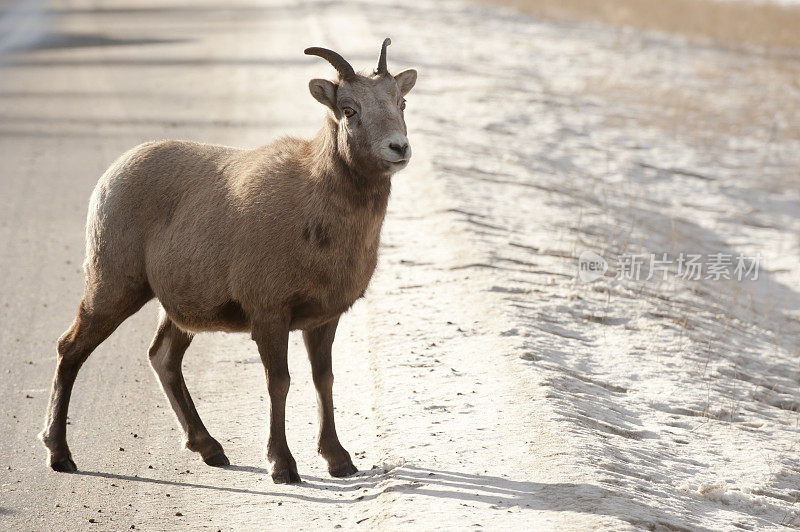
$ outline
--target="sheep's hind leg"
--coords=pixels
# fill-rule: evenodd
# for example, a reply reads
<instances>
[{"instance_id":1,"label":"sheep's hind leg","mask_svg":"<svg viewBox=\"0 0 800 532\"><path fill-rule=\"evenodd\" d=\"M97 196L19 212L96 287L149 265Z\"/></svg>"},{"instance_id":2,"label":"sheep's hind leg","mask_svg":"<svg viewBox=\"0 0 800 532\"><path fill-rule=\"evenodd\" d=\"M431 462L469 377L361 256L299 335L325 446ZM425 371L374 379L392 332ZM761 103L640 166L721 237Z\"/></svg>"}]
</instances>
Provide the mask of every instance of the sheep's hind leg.
<instances>
[{"instance_id":1,"label":"sheep's hind leg","mask_svg":"<svg viewBox=\"0 0 800 532\"><path fill-rule=\"evenodd\" d=\"M185 383L182 371L182 362L184 354L192 340L192 336L178 327L162 310L157 332L149 349L149 361L174 411L184 434L186 448L199 453L206 464L213 466L226 466L230 464L220 443L211 436L204 425L195 407Z\"/></svg>"},{"instance_id":2,"label":"sheep's hind leg","mask_svg":"<svg viewBox=\"0 0 800 532\"><path fill-rule=\"evenodd\" d=\"M48 450L48 465L57 472L73 472L77 470L66 441L66 425L70 396L78 373L82 365L98 345L104 341L125 319L139 310L150 297L149 289L142 289L138 291L131 291L119 300L115 300L110 304L97 294L92 294L81 301L77 315L70 329L59 338L57 346L58 355L56 370L52 386L44 428L38 436Z\"/></svg>"}]
</instances>

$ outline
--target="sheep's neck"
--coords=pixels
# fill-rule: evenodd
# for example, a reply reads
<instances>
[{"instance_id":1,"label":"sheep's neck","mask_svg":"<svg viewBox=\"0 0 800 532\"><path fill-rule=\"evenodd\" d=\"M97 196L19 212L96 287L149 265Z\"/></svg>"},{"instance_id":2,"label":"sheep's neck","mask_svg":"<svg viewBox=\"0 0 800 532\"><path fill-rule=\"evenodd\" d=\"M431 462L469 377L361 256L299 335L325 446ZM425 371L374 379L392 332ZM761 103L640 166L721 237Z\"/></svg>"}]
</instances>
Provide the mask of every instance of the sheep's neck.
<instances>
[{"instance_id":1,"label":"sheep's neck","mask_svg":"<svg viewBox=\"0 0 800 532\"><path fill-rule=\"evenodd\" d=\"M378 170L350 165L340 152L338 144L338 128L336 123L331 117L327 117L325 124L316 137L310 142L312 151L315 155L312 167L312 179L321 185L318 189L330 199L336 198L343 200L354 210L366 210L382 219L385 213L391 188L390 177Z\"/></svg>"}]
</instances>

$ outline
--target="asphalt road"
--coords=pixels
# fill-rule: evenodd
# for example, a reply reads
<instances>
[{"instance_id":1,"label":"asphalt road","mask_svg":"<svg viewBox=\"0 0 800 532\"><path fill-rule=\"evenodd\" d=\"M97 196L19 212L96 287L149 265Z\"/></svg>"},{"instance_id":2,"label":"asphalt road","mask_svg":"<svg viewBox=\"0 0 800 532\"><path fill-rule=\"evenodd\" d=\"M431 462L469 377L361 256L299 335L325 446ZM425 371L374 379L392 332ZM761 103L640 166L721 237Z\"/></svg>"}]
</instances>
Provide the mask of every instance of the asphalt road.
<instances>
[{"instance_id":1,"label":"asphalt road","mask_svg":"<svg viewBox=\"0 0 800 532\"><path fill-rule=\"evenodd\" d=\"M186 361L186 373L200 410L231 452L242 469L211 472L236 477L210 484L197 479L196 471L206 468L193 454L180 448L180 437L168 406L146 362L146 348L155 330L157 307L154 301L129 320L92 355L79 376L70 410L70 443L81 473L73 476L56 475L44 465L44 451L36 437L43 416L55 360L55 340L69 326L82 292L83 228L88 199L95 182L108 164L129 147L154 138L177 138L249 146L265 143L280 133L313 134L323 113L307 94L306 81L312 72L331 74L301 53L319 35L306 8L275 3L262 6L206 3L111 4L35 3L5 13L4 54L0 60L0 156L2 163L0 287L2 373L0 377L2 492L0 518L13 528L37 530L78 529L91 524L106 529L148 528L213 521L222 528L247 522L220 518L228 511L246 519L235 500L250 497L260 505L283 504L260 460L265 428L264 378L254 347L245 337L202 336ZM325 473L314 457L315 406L302 353L295 344L295 377L294 403L308 409L294 424L295 454L315 465L314 475ZM189 500L208 498L207 509L224 499L225 512L191 513ZM291 523L297 513L278 518Z\"/></svg>"},{"instance_id":2,"label":"asphalt road","mask_svg":"<svg viewBox=\"0 0 800 532\"><path fill-rule=\"evenodd\" d=\"M384 21L381 9L358 3L151 3L35 2L3 11L0 26L7 31L0 42L0 366L0 528L32 530L209 528L238 530L278 526L428 525L445 515L447 526L520 524L520 516L537 522L596 521L597 515L549 514L549 508L565 507L571 485L563 467L550 495L537 494L561 453L533 462L529 436L545 413L530 414L527 384L505 370L504 350L481 295L482 275L452 265L472 259L453 225L454 213L428 171L425 142L414 142L416 111L407 112L416 159L394 188L380 268L367 297L340 323L335 355L337 426L361 473L351 479L330 479L315 452L316 408L309 368L297 336L290 343L292 383L287 413L288 437L304 481L300 486L274 487L261 459L267 412L264 377L255 347L245 335L202 335L193 342L185 361L186 380L209 430L222 442L233 466L214 470L183 448L173 415L147 364L146 349L155 331L157 303L152 302L125 323L93 353L79 375L70 407L69 443L80 472L70 475L51 472L36 436L41 427L55 363L55 341L71 323L81 294L84 222L88 198L100 174L120 153L141 142L162 138L180 138L242 146L259 146L280 134L313 135L325 112L307 93L308 78L333 75L327 64L302 55L304 47L320 44L338 48L361 69L373 68L383 36L419 31L400 19ZM402 53L402 38L397 39L388 56L391 70L417 65ZM509 403L502 416L494 414L498 406Z\"/></svg>"}]
</instances>

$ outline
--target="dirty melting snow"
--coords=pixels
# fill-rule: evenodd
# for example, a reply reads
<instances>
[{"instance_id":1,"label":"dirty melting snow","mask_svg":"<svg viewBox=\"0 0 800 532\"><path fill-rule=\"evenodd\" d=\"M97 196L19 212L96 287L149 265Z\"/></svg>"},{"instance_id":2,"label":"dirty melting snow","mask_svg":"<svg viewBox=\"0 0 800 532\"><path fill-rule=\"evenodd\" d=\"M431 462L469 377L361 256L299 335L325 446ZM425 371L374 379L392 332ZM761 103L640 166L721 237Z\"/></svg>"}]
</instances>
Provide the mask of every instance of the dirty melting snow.
<instances>
[{"instance_id":1,"label":"dirty melting snow","mask_svg":"<svg viewBox=\"0 0 800 532\"><path fill-rule=\"evenodd\" d=\"M800 401L798 350L800 196L789 184L797 181L800 145L796 131L798 92L795 67L782 67L757 53L727 53L664 36L644 36L628 30L546 23L507 12L498 14L460 3L438 4L436 16L444 25L461 29L447 34L447 46L440 46L440 33L415 31L429 20L433 8L386 6L379 8L408 19L408 29L396 33L405 57L424 57L420 84L414 96L411 133L430 155L432 175L441 181L452 217L474 245L479 258L450 266L485 281L485 300L503 309L504 330L498 331L520 357L513 369L543 391L568 454L600 490L574 504L633 525L671 528L755 528L800 524L796 503L800 493L800 463L797 432ZM673 267L667 280L616 280L613 260L624 253L761 255L757 281L678 280ZM592 249L613 263L605 278L587 285L576 280L578 254Z\"/></svg>"}]
</instances>

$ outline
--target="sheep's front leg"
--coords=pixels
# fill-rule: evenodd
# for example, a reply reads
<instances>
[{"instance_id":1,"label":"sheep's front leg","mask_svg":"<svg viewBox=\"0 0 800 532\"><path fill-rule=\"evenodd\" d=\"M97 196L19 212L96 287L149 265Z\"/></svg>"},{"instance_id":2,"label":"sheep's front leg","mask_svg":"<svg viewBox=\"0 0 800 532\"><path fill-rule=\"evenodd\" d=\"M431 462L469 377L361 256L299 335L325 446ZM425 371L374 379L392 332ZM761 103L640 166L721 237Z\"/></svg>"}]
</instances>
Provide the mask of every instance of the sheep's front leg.
<instances>
[{"instance_id":1,"label":"sheep's front leg","mask_svg":"<svg viewBox=\"0 0 800 532\"><path fill-rule=\"evenodd\" d=\"M258 348L266 372L268 392L270 399L270 419L269 434L264 454L271 467L271 475L275 483L298 483L300 479L295 461L288 447L285 432L285 410L286 398L290 385L290 377L288 369L287 354L289 328L287 318L277 318L270 320L263 320L253 326L252 334Z\"/></svg>"},{"instance_id":2,"label":"sheep's front leg","mask_svg":"<svg viewBox=\"0 0 800 532\"><path fill-rule=\"evenodd\" d=\"M332 346L338 322L338 318L317 328L302 332L311 364L314 384L317 392L319 423L319 429L317 447L319 453L328 464L328 470L331 475L337 477L349 476L357 472L349 454L343 447L338 438L335 426L332 390L334 378L332 371Z\"/></svg>"}]
</instances>

